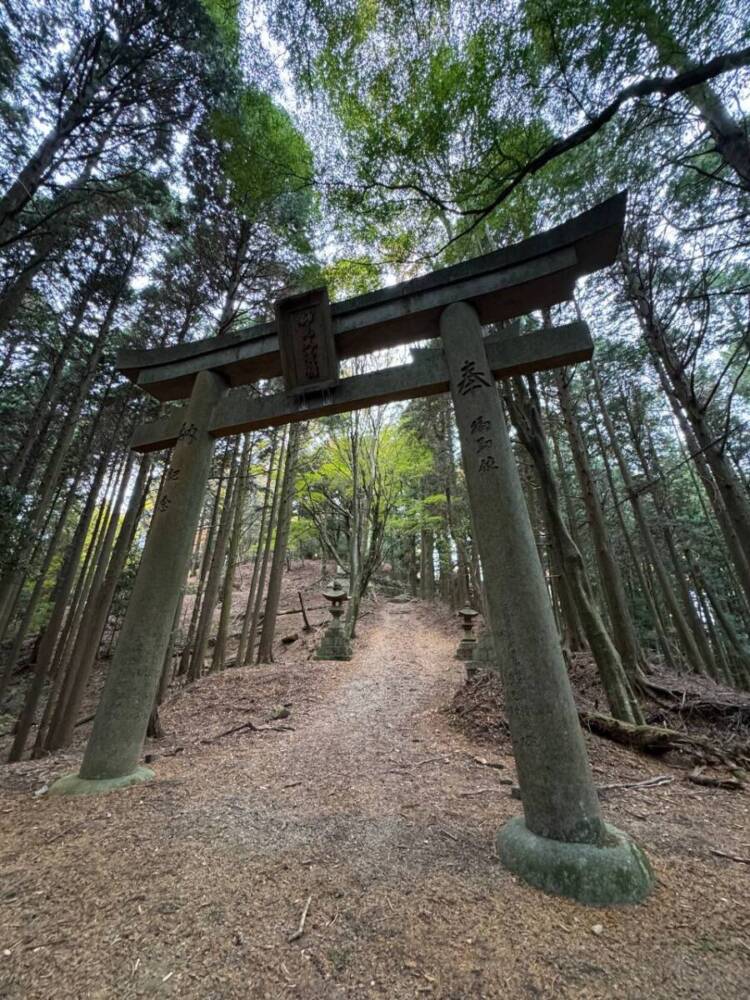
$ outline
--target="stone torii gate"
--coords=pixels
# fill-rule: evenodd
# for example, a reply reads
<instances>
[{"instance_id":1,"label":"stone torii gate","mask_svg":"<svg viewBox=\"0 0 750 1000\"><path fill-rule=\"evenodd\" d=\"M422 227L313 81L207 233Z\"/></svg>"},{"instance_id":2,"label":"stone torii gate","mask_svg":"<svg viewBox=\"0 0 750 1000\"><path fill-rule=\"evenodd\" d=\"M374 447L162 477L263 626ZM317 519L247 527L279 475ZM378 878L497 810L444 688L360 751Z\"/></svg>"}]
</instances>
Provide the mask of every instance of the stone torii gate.
<instances>
[{"instance_id":1,"label":"stone torii gate","mask_svg":"<svg viewBox=\"0 0 750 1000\"><path fill-rule=\"evenodd\" d=\"M486 584L488 622L500 666L525 817L511 820L497 835L498 853L504 865L537 887L595 904L639 901L649 892L653 879L647 858L627 836L603 822L557 632L495 381L499 378L571 364L590 358L594 347L587 326L580 322L527 334L483 336L481 327L571 299L576 279L614 262L626 212L624 192L558 227L513 246L379 291L330 305L324 288L278 302L275 321L235 334L156 350L121 352L117 365L135 384L161 401L187 399L187 403L135 431L132 447L142 452L172 447L172 455L79 774L59 778L50 791L60 794L99 793L154 777L139 760L204 496L215 438L397 400L451 391L457 421L474 531ZM338 360L439 335L443 348L417 352L413 363L340 380ZM283 374L285 391L254 398L238 387Z\"/></svg>"}]
</instances>

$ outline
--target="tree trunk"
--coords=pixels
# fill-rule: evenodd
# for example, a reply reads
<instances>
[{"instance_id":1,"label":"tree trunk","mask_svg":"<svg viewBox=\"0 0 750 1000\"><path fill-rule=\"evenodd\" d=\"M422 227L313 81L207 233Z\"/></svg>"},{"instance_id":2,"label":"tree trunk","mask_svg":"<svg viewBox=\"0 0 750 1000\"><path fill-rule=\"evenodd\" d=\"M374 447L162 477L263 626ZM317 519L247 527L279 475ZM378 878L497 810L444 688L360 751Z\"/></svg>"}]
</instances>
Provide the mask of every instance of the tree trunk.
<instances>
[{"instance_id":1,"label":"tree trunk","mask_svg":"<svg viewBox=\"0 0 750 1000\"><path fill-rule=\"evenodd\" d=\"M248 475L248 466L251 460L252 451L250 435L244 436L234 495L233 523L227 558L225 577L222 591L221 614L212 660L211 672L223 670L226 650L226 643L230 622L237 558L244 514Z\"/></svg>"},{"instance_id":2,"label":"tree trunk","mask_svg":"<svg viewBox=\"0 0 750 1000\"><path fill-rule=\"evenodd\" d=\"M721 493L685 414L671 388L669 381L660 360L652 356L663 389L668 398L681 433L685 440L687 450L692 459L691 471L695 470L703 487L704 493L714 512L717 524L722 535L731 561L732 567L742 590L746 613L750 615L750 563L746 557L735 529L729 518Z\"/></svg>"},{"instance_id":3,"label":"tree trunk","mask_svg":"<svg viewBox=\"0 0 750 1000\"><path fill-rule=\"evenodd\" d=\"M626 400L622 399L621 404L629 425L634 449L639 460L647 482L653 482L654 505L661 516L661 526L666 548L673 566L685 618L691 630L707 672L715 679L720 680L712 648L699 617L688 584L688 572L680 559L669 522L676 523L676 514L664 490L659 484L666 482L648 428L646 432L650 447L650 458L646 453L638 432L635 421Z\"/></svg>"},{"instance_id":4,"label":"tree trunk","mask_svg":"<svg viewBox=\"0 0 750 1000\"><path fill-rule=\"evenodd\" d=\"M100 274L100 269L98 265L85 284L71 322L68 326L47 377L44 387L26 427L25 437L20 446L4 477L4 481L22 493L26 490L35 467L27 462L33 448L39 448L42 426L55 408L61 392L65 367L73 344L78 336L90 299L91 294Z\"/></svg>"},{"instance_id":5,"label":"tree trunk","mask_svg":"<svg viewBox=\"0 0 750 1000\"><path fill-rule=\"evenodd\" d=\"M657 578L665 602L678 634L685 657L693 670L698 673L706 673L706 668L690 628L684 617L662 559L658 551L641 504L641 497L635 488L628 468L621 451L604 398L596 369L592 366L596 395L612 449L615 455L626 492L637 523L640 535Z\"/></svg>"},{"instance_id":6,"label":"tree trunk","mask_svg":"<svg viewBox=\"0 0 750 1000\"><path fill-rule=\"evenodd\" d=\"M178 671L179 676L185 676L189 673L196 632L198 625L205 586L210 566L212 561L218 527L219 514L221 507L221 494L224 477L224 462L226 458L226 453L222 460L221 471L212 508L212 512L200 566L200 574L194 597L188 630L181 653Z\"/></svg>"},{"instance_id":7,"label":"tree trunk","mask_svg":"<svg viewBox=\"0 0 750 1000\"><path fill-rule=\"evenodd\" d=\"M252 649L254 645L254 634L248 646L250 627L253 617L253 610L256 599L256 592L259 579L262 557L261 553L265 546L267 521L269 514L272 509L274 492L272 486L275 459L279 437L278 433L275 429L272 434L271 449L268 468L267 481L258 533L255 558L253 564L253 569L239 641L236 662L241 667L252 660ZM251 653L248 658L248 647Z\"/></svg>"},{"instance_id":8,"label":"tree trunk","mask_svg":"<svg viewBox=\"0 0 750 1000\"><path fill-rule=\"evenodd\" d=\"M45 265L53 250L65 248L66 240L66 228L69 224L70 209L90 180L110 133L110 129L104 129L101 134L95 153L87 157L85 165L79 176L69 185L63 188L53 200L47 215L45 230L36 243L34 255L24 265L21 271L15 274L0 298L0 334L5 331L18 310L35 277ZM86 200L90 203L90 195Z\"/></svg>"},{"instance_id":9,"label":"tree trunk","mask_svg":"<svg viewBox=\"0 0 750 1000\"><path fill-rule=\"evenodd\" d=\"M300 424L296 423L291 426L282 486L275 545L273 555L263 622L259 644L257 662L273 662L273 642L281 589L283 571L292 513L292 507L295 489L295 478L300 439Z\"/></svg>"},{"instance_id":10,"label":"tree trunk","mask_svg":"<svg viewBox=\"0 0 750 1000\"><path fill-rule=\"evenodd\" d=\"M42 480L41 494L25 529L26 538L16 554L16 566L6 573L0 587L0 636L4 636L8 621L8 612L11 597L24 578L29 548L37 534L48 511L51 500L62 473L64 464L77 429L80 412L92 386L117 309L127 286L137 250L134 245L126 268L120 276L115 290L109 301L106 312L97 332L96 338L88 358L85 371L65 417L56 446Z\"/></svg>"},{"instance_id":11,"label":"tree trunk","mask_svg":"<svg viewBox=\"0 0 750 1000\"><path fill-rule=\"evenodd\" d=\"M283 475L288 447L288 436L284 436L282 442L277 471L273 492L273 498L263 546L263 552L249 633L249 638L244 662L248 664L253 661L255 642L264 594L267 571L273 536L278 520L278 515L281 502Z\"/></svg>"},{"instance_id":12,"label":"tree trunk","mask_svg":"<svg viewBox=\"0 0 750 1000\"><path fill-rule=\"evenodd\" d=\"M583 498L604 594L611 620L613 637L624 667L632 683L637 677L642 657L635 628L626 599L624 586L618 563L613 554L601 504L591 470L587 448L582 435L576 409L570 395L566 373L558 369L555 373L559 401L564 420L579 484Z\"/></svg>"},{"instance_id":13,"label":"tree trunk","mask_svg":"<svg viewBox=\"0 0 750 1000\"><path fill-rule=\"evenodd\" d=\"M727 515L747 561L750 565L750 505L742 485L725 453L723 435L719 440L707 422L705 410L697 398L690 381L668 342L666 330L654 310L651 298L636 270L626 260L623 265L627 284L627 292L640 323L643 334L658 371L660 363L668 379L669 391L684 412L719 489Z\"/></svg>"},{"instance_id":14,"label":"tree trunk","mask_svg":"<svg viewBox=\"0 0 750 1000\"><path fill-rule=\"evenodd\" d=\"M432 530L424 527L421 531L420 542L420 596L426 600L434 600L435 594L434 549L434 538Z\"/></svg>"},{"instance_id":15,"label":"tree trunk","mask_svg":"<svg viewBox=\"0 0 750 1000\"><path fill-rule=\"evenodd\" d=\"M77 477L72 481L42 562L15 636L11 649L6 659L0 678L0 704L3 700L21 652L23 643L27 635L41 598L47 574L55 554L75 496L81 473L80 469ZM11 754L11 760L19 759L15 754L15 743Z\"/></svg>"},{"instance_id":16,"label":"tree trunk","mask_svg":"<svg viewBox=\"0 0 750 1000\"><path fill-rule=\"evenodd\" d=\"M101 82L96 69L100 50L106 31L102 28L91 38L86 40L86 53L76 52L76 58L86 58L90 68L71 102L25 164L14 181L0 200L0 242L8 239L14 230L19 215L30 202L53 167L56 158L83 121L92 100L95 96Z\"/></svg>"},{"instance_id":17,"label":"tree trunk","mask_svg":"<svg viewBox=\"0 0 750 1000\"><path fill-rule=\"evenodd\" d=\"M750 649L747 643L742 642L727 610L713 588L709 586L699 566L691 557L690 550L685 550L686 559L690 565L697 585L702 588L732 649L730 668L733 679L738 686L748 690L750 683Z\"/></svg>"},{"instance_id":18,"label":"tree trunk","mask_svg":"<svg viewBox=\"0 0 750 1000\"><path fill-rule=\"evenodd\" d=\"M188 676L190 681L195 681L202 676L211 628L224 566L229 533L232 519L233 499L238 480L236 469L237 454L241 437L236 436L229 461L229 471L225 496L216 537L212 559L206 583L193 653Z\"/></svg>"},{"instance_id":19,"label":"tree trunk","mask_svg":"<svg viewBox=\"0 0 750 1000\"><path fill-rule=\"evenodd\" d=\"M698 111L715 143L718 153L737 175L741 183L746 189L750 189L750 145L746 131L732 117L724 106L719 96L707 82L685 90L685 96ZM657 50L662 61L678 75L694 67L694 63L672 34L649 0L633 5L632 11L646 36Z\"/></svg>"},{"instance_id":20,"label":"tree trunk","mask_svg":"<svg viewBox=\"0 0 750 1000\"><path fill-rule=\"evenodd\" d=\"M532 457L539 480L547 523L565 579L580 616L583 627L594 657L611 710L616 717L625 721L638 723L644 718L617 651L609 636L590 592L581 555L568 531L562 516L558 491L552 472L533 376L528 376L528 391L522 380L516 376L512 381L513 391L507 393L509 409L520 438Z\"/></svg>"},{"instance_id":21,"label":"tree trunk","mask_svg":"<svg viewBox=\"0 0 750 1000\"><path fill-rule=\"evenodd\" d=\"M38 659L45 663L45 671L50 671L64 618L78 570L82 551L106 468L111 454L105 450L100 459L85 504L72 539L65 556L53 590L53 608L49 619L44 628L38 650Z\"/></svg>"}]
</instances>

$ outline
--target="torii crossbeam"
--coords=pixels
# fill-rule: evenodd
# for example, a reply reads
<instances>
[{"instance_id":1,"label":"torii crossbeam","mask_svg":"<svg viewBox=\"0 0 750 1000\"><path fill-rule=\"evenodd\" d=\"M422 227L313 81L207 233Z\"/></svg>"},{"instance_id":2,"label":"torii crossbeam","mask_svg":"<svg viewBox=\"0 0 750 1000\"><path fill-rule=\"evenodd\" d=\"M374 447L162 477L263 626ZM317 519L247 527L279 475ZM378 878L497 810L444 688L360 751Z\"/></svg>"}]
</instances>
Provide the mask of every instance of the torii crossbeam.
<instances>
[{"instance_id":1,"label":"torii crossbeam","mask_svg":"<svg viewBox=\"0 0 750 1000\"><path fill-rule=\"evenodd\" d=\"M154 777L138 763L201 510L215 437L451 390L476 541L483 567L488 621L500 665L525 817L510 821L498 834L498 852L505 865L536 886L590 903L635 902L649 892L653 878L643 853L623 834L603 822L561 650L557 630L494 379L589 359L594 346L583 322L521 336L505 331L485 339L481 327L570 299L577 279L614 262L624 223L624 193L557 227L511 247L376 292L331 305L323 288L278 302L275 321L239 333L159 350L121 352L117 366L140 387L162 401L188 398L187 404L136 430L132 446L142 452L174 447L80 772L57 780L51 791L61 793L100 792ZM442 347L418 351L411 364L340 380L339 359L439 336ZM251 399L241 386L284 375L284 391Z\"/></svg>"}]
</instances>

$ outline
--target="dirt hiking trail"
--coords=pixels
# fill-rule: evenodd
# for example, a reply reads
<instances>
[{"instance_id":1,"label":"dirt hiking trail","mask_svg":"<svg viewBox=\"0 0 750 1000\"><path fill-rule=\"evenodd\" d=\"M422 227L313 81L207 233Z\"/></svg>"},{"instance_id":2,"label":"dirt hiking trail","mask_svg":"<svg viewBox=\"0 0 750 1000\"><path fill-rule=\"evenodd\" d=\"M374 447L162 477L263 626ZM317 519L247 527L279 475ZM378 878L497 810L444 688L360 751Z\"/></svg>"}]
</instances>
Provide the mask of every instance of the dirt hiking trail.
<instances>
[{"instance_id":1,"label":"dirt hiking trail","mask_svg":"<svg viewBox=\"0 0 750 1000\"><path fill-rule=\"evenodd\" d=\"M674 784L608 795L604 815L643 840L660 880L655 895L640 908L597 910L540 894L503 871L494 855L493 833L521 805L509 795L515 774L508 746L484 747L461 734L444 710L463 681L463 665L452 659L460 631L429 604L378 602L361 622L352 662L316 663L300 640L277 665L228 671L205 679L172 700L162 711L167 739L150 745L158 780L114 795L85 799L50 798L33 792L79 760L83 742L72 753L3 768L0 801L2 884L0 997L13 999L150 997L223 998L488 998L746 998L750 969L750 867L710 855L710 847L750 854L747 796ZM664 771L663 766L619 748L590 739L597 782L639 780ZM282 704L289 708L288 718L273 719ZM307 904L303 933L294 939Z\"/></svg>"}]
</instances>

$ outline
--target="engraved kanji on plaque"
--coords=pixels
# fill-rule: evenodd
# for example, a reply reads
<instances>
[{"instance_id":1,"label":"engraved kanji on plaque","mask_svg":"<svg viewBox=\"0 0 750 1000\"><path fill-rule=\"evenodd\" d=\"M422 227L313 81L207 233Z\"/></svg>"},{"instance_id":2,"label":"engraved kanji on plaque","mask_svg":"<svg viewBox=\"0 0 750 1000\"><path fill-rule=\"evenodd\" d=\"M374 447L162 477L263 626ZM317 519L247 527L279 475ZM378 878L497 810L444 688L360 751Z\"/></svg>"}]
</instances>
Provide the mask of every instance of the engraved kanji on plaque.
<instances>
[{"instance_id":1,"label":"engraved kanji on plaque","mask_svg":"<svg viewBox=\"0 0 750 1000\"><path fill-rule=\"evenodd\" d=\"M338 365L331 323L331 311L326 287L322 287L311 291L279 300L276 304L276 315L282 368L287 391L293 393L317 392L335 385L339 380Z\"/></svg>"}]
</instances>

